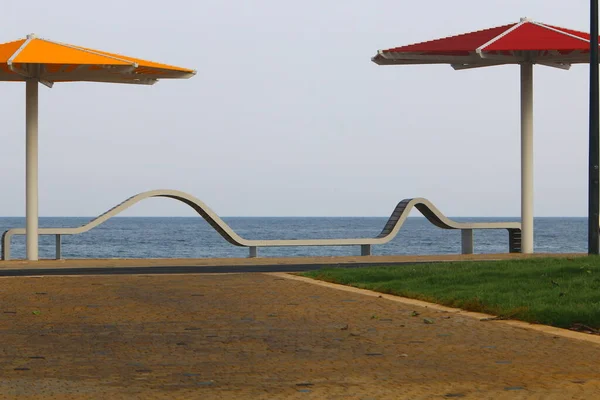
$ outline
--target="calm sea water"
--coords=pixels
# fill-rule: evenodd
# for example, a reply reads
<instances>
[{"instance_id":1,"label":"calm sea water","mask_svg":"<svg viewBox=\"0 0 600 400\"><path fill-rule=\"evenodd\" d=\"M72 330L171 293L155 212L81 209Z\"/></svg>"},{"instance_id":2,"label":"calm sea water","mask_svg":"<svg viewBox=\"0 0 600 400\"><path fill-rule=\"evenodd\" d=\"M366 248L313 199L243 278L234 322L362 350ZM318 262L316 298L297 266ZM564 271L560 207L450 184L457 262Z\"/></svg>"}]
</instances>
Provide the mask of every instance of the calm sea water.
<instances>
[{"instance_id":1,"label":"calm sea water","mask_svg":"<svg viewBox=\"0 0 600 400\"><path fill-rule=\"evenodd\" d=\"M116 217L85 234L63 237L63 258L193 258L216 257L246 257L249 249L232 246L220 237L202 218L195 217ZM377 236L388 218L325 218L231 217L223 219L241 236L250 239L349 238ZM411 217L406 221L399 234L393 241L385 245L373 246L373 255L414 254L460 254L460 231L446 230L434 227L425 218ZM535 252L587 252L587 218L536 218L535 223ZM360 246L338 247L309 247L259 248L259 255L267 257L282 256L322 256L360 255ZM508 233L504 230L475 230L475 253L495 253L508 251ZM42 217L40 221L40 227L73 227L85 224L91 218L62 218ZM40 258L50 258L54 257L54 236L40 236ZM12 242L12 258L24 258L25 236L15 236ZM16 227L25 227L25 218L6 218L0 218L0 232ZM517 218L454 218L458 221L517 221Z\"/></svg>"}]
</instances>

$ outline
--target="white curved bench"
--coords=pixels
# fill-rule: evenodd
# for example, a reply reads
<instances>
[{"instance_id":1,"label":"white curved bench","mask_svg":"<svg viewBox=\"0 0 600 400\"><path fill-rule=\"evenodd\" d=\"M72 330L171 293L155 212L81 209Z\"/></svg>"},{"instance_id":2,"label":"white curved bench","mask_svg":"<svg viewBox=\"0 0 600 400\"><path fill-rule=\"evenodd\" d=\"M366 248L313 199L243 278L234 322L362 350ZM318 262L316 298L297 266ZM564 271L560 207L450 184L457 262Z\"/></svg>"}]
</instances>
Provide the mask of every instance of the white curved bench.
<instances>
[{"instance_id":1,"label":"white curved bench","mask_svg":"<svg viewBox=\"0 0 600 400\"><path fill-rule=\"evenodd\" d=\"M462 231L462 254L473 254L473 229L506 229L509 233L509 252L520 252L520 242L521 224L517 222L462 223L447 219L431 202L423 198L414 198L402 200L396 207L379 235L372 238L340 239L301 239L279 240L253 240L242 238L202 201L184 192L172 190L154 190L138 194L127 199L86 224L79 227L67 228L39 228L39 235L56 235L56 258L61 259L61 236L80 234L90 230L137 203L145 199L155 197L162 197L171 198L187 204L206 220L225 240L234 245L250 248L250 257L257 257L257 247L312 246L342 246L357 245L361 246L361 255L371 255L371 245L384 244L394 239L414 206L432 223L439 228L448 229L458 229ZM9 260L11 238L16 235L26 235L26 228L13 228L4 232L2 238L2 260Z\"/></svg>"}]
</instances>

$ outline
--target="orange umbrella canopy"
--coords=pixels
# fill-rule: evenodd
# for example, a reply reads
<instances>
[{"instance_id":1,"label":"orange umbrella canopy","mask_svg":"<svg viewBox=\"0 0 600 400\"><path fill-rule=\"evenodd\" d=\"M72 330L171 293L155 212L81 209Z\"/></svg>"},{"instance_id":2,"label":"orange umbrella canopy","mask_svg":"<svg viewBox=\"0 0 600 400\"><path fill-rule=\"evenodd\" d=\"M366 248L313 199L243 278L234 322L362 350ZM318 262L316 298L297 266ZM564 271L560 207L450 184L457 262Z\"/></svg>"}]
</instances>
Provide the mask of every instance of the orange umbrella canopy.
<instances>
[{"instance_id":1,"label":"orange umbrella canopy","mask_svg":"<svg viewBox=\"0 0 600 400\"><path fill-rule=\"evenodd\" d=\"M88 81L139 84L153 84L159 79L166 79L189 78L195 74L194 70L172 66L121 55L53 41L29 35L26 39L0 44L0 81L22 81L32 78L38 79L42 83L49 86L56 82Z\"/></svg>"},{"instance_id":2,"label":"orange umbrella canopy","mask_svg":"<svg viewBox=\"0 0 600 400\"><path fill-rule=\"evenodd\" d=\"M78 81L141 84L153 84L161 79L174 79L189 78L196 74L194 70L158 63L39 38L29 34L26 39L0 44L0 81L26 81L26 251L28 260L38 260L38 88L40 83L50 87L56 82L73 82Z\"/></svg>"}]
</instances>

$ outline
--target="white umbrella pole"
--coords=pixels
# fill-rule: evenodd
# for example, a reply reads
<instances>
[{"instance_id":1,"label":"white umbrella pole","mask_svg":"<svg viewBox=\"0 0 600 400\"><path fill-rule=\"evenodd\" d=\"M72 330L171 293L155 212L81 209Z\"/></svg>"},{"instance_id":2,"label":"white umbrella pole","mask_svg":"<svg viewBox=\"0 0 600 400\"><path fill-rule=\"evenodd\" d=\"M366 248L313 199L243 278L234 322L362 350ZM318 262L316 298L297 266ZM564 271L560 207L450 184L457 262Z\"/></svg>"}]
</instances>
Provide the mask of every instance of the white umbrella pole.
<instances>
[{"instance_id":1,"label":"white umbrella pole","mask_svg":"<svg viewBox=\"0 0 600 400\"><path fill-rule=\"evenodd\" d=\"M26 255L28 260L38 260L38 83L37 79L27 79L26 84Z\"/></svg>"},{"instance_id":2,"label":"white umbrella pole","mask_svg":"<svg viewBox=\"0 0 600 400\"><path fill-rule=\"evenodd\" d=\"M521 65L521 207L522 241L521 245L522 253L529 254L534 252L533 242L534 233L533 222L533 64L529 63L525 63Z\"/></svg>"}]
</instances>

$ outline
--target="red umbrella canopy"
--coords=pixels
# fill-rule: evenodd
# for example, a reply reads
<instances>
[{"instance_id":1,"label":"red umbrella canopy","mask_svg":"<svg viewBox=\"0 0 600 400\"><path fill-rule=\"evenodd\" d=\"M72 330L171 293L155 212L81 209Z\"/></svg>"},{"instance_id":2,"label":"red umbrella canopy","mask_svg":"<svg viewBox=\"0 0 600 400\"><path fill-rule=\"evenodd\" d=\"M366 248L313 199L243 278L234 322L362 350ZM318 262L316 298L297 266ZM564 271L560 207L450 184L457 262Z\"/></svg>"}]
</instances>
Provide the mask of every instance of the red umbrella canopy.
<instances>
[{"instance_id":1,"label":"red umbrella canopy","mask_svg":"<svg viewBox=\"0 0 600 400\"><path fill-rule=\"evenodd\" d=\"M450 64L456 69L480 67L507 64L519 64L526 63L541 64L561 68L568 68L575 63L589 63L589 47L590 35L587 33L546 24L523 18L520 22L474 32L379 51L372 61L381 65L408 64Z\"/></svg>"},{"instance_id":2,"label":"red umbrella canopy","mask_svg":"<svg viewBox=\"0 0 600 400\"><path fill-rule=\"evenodd\" d=\"M371 60L379 65L449 64L456 70L507 64L519 64L521 69L521 213L522 233L521 252L526 253L533 253L533 65L538 64L565 69L576 63L589 63L590 35L587 33L537 22L523 17L520 22L474 32L379 51Z\"/></svg>"}]
</instances>

